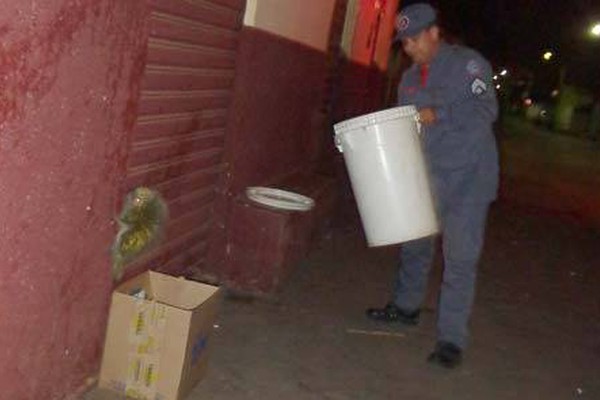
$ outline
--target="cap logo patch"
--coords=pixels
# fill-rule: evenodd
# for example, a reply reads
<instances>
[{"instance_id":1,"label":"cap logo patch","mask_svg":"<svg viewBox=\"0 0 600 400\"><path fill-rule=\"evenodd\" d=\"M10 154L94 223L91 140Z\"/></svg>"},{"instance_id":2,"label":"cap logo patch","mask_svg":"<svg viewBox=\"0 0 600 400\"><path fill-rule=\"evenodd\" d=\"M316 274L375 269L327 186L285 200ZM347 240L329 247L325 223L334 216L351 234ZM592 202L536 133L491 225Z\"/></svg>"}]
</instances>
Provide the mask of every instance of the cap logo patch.
<instances>
[{"instance_id":1,"label":"cap logo patch","mask_svg":"<svg viewBox=\"0 0 600 400\"><path fill-rule=\"evenodd\" d=\"M403 31L407 29L410 23L410 19L405 15L400 15L396 20L396 29L399 31Z\"/></svg>"}]
</instances>

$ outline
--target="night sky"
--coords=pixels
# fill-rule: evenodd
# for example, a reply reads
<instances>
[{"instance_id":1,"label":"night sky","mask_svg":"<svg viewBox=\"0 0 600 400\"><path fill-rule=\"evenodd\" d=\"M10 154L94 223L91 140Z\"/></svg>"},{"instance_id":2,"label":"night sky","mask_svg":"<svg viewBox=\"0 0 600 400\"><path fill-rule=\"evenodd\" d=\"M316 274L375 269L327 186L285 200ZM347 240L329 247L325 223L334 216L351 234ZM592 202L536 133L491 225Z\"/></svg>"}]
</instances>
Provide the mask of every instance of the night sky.
<instances>
[{"instance_id":1,"label":"night sky","mask_svg":"<svg viewBox=\"0 0 600 400\"><path fill-rule=\"evenodd\" d=\"M593 21L600 22L600 0L438 0L429 2L440 10L442 26L455 35L466 44L479 50L498 68L505 66L517 70L540 74L553 67L558 71L560 66L566 66L566 82L598 90L600 86L600 39L594 40L590 39L588 32ZM552 65L541 63L541 55L547 48L558 54ZM404 0L402 6L420 1Z\"/></svg>"}]
</instances>

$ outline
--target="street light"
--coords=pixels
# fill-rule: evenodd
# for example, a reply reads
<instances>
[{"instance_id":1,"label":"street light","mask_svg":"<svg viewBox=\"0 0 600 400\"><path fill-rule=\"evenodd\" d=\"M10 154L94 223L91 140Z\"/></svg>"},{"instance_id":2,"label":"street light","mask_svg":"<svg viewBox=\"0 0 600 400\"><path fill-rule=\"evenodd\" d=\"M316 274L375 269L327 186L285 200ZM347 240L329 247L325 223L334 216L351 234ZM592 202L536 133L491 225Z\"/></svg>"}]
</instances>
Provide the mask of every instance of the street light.
<instances>
[{"instance_id":1,"label":"street light","mask_svg":"<svg viewBox=\"0 0 600 400\"><path fill-rule=\"evenodd\" d=\"M600 38L600 23L597 23L593 25L590 30L591 35L595 37Z\"/></svg>"},{"instance_id":2,"label":"street light","mask_svg":"<svg viewBox=\"0 0 600 400\"><path fill-rule=\"evenodd\" d=\"M542 56L543 60L547 62L551 60L554 56L554 55L555 54L550 51L546 51Z\"/></svg>"}]
</instances>

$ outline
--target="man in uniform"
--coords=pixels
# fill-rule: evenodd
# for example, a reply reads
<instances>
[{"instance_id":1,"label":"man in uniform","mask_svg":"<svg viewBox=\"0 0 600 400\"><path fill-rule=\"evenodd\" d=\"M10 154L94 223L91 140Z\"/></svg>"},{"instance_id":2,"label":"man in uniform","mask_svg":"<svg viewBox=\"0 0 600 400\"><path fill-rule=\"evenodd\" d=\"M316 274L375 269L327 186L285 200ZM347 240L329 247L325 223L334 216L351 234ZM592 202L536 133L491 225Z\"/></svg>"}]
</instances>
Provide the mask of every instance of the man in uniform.
<instances>
[{"instance_id":1,"label":"man in uniform","mask_svg":"<svg viewBox=\"0 0 600 400\"><path fill-rule=\"evenodd\" d=\"M438 342L428 361L450 368L459 365L468 339L468 324L474 297L477 266L483 245L485 226L489 206L496 196L498 181L498 157L492 125L497 116L497 102L492 82L492 71L488 62L477 52L462 46L448 44L441 38L435 10L429 4L419 3L404 8L396 20L397 36L413 64L404 74L398 89L399 105L413 105L417 107L423 128L422 140L441 225L444 271L438 311ZM429 237L402 244L400 266L393 298L385 307L367 309L368 318L388 322L401 322L414 325L418 322L421 305L424 299L434 251L434 237Z\"/></svg>"}]
</instances>

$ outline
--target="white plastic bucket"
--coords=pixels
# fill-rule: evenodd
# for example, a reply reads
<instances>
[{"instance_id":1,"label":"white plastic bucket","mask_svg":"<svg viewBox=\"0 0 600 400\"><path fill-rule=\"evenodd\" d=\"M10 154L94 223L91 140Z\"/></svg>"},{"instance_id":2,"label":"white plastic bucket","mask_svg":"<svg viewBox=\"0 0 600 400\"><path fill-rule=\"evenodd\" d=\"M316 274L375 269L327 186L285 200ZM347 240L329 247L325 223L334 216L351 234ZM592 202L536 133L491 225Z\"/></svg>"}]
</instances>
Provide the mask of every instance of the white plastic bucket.
<instances>
[{"instance_id":1,"label":"white plastic bucket","mask_svg":"<svg viewBox=\"0 0 600 400\"><path fill-rule=\"evenodd\" d=\"M421 146L417 111L412 105L390 109L366 115L339 123L334 126L336 145L343 154L369 247L373 247L405 242L438 233L439 228L427 170Z\"/></svg>"}]
</instances>

